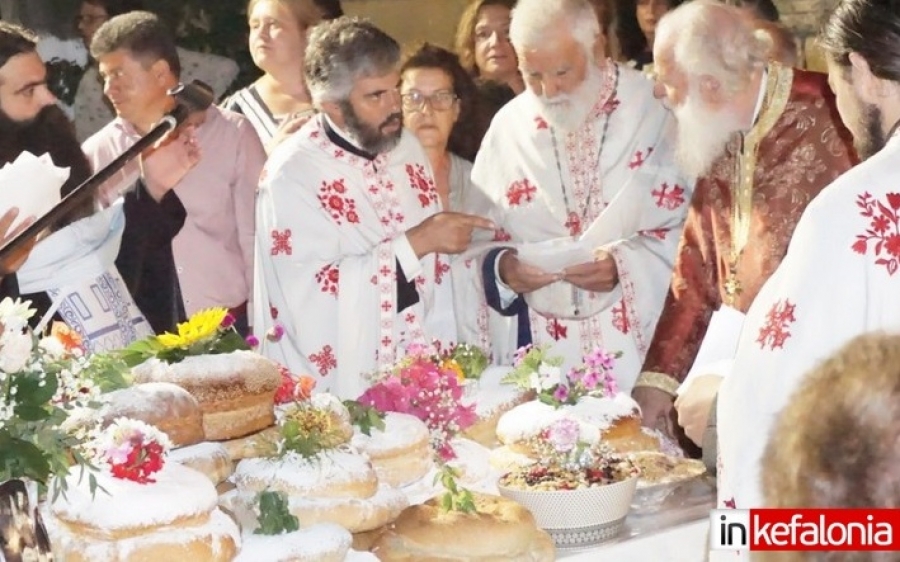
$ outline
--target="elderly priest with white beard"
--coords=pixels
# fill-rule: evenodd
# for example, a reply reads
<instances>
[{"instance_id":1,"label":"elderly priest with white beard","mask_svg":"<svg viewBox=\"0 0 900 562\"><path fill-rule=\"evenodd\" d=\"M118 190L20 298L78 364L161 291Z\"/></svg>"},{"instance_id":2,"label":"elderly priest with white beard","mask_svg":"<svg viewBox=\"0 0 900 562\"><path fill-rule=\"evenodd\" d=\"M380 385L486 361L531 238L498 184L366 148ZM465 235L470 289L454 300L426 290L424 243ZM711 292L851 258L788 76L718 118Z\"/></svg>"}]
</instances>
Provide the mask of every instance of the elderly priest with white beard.
<instances>
[{"instance_id":1,"label":"elderly priest with white beard","mask_svg":"<svg viewBox=\"0 0 900 562\"><path fill-rule=\"evenodd\" d=\"M551 345L550 354L564 356L566 369L581 362L583 355L600 344L610 352L622 352L613 370L621 390L630 391L642 363L668 288L674 255L692 189L676 169L672 153L674 122L666 110L653 96L651 83L640 73L605 58L604 39L591 4L586 0L520 0L513 12L510 33L527 90L501 109L494 119L475 162L472 176L474 188L464 205L466 212L491 218L501 230L498 239L506 242L483 256L481 281L492 313L518 317L518 344ZM542 242L545 257L558 263L540 260ZM568 263L559 263L561 254L569 257Z\"/></svg>"},{"instance_id":2,"label":"elderly priest with white beard","mask_svg":"<svg viewBox=\"0 0 900 562\"><path fill-rule=\"evenodd\" d=\"M728 373L742 319L766 281L782 261L800 216L821 190L856 162L852 142L838 115L834 98L824 75L790 68L766 60L771 45L742 10L711 0L694 0L668 13L658 24L654 46L658 94L672 110L678 121L677 161L684 171L698 178L676 259L671 288L633 396L641 404L645 424L673 434L673 401L676 390L691 371L692 377L683 387L676 403L679 421L688 437L704 447L704 456L714 448L713 432L704 438L708 415L723 375ZM699 353L705 336L704 354Z\"/></svg>"}]
</instances>

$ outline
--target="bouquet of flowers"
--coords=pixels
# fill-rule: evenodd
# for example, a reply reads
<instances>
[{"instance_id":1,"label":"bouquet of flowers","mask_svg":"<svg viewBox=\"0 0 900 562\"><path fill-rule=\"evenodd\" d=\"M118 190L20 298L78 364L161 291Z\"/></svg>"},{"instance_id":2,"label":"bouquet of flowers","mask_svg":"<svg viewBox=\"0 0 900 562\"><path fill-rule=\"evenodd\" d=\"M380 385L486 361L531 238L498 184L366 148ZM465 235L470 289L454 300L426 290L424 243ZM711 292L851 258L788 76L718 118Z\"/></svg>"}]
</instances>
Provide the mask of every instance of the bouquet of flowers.
<instances>
[{"instance_id":1,"label":"bouquet of flowers","mask_svg":"<svg viewBox=\"0 0 900 562\"><path fill-rule=\"evenodd\" d=\"M234 328L235 318L224 308L210 308L199 311L185 322L178 324L176 333L163 333L135 342L120 352L121 358L131 367L138 365L153 357L169 363L176 363L189 356L209 354L225 354L240 350L249 350L255 342L244 340Z\"/></svg>"},{"instance_id":2,"label":"bouquet of flowers","mask_svg":"<svg viewBox=\"0 0 900 562\"><path fill-rule=\"evenodd\" d=\"M290 372L287 368L280 366L279 368L282 379L281 385L276 392L274 400L276 405L288 404L297 401L303 401L309 399L316 385L316 379L307 375L297 376Z\"/></svg>"},{"instance_id":3,"label":"bouquet of flowers","mask_svg":"<svg viewBox=\"0 0 900 562\"><path fill-rule=\"evenodd\" d=\"M453 371L456 375L459 382L479 379L489 363L487 355L478 347L468 344L455 344L435 357L434 361L442 367Z\"/></svg>"},{"instance_id":4,"label":"bouquet of flowers","mask_svg":"<svg viewBox=\"0 0 900 562\"><path fill-rule=\"evenodd\" d=\"M336 448L347 443L352 435L340 422L340 418L333 412L325 408L318 408L308 402L300 402L284 412L279 422L280 438L277 444L277 452L282 455L293 453L309 460L321 452Z\"/></svg>"},{"instance_id":5,"label":"bouquet of flowers","mask_svg":"<svg viewBox=\"0 0 900 562\"><path fill-rule=\"evenodd\" d=\"M112 475L117 478L130 480L142 484L156 482L151 475L163 469L168 451L173 447L167 435L157 429L143 422L126 418L118 418L99 435L95 440L87 445L93 459L102 467L108 468Z\"/></svg>"},{"instance_id":6,"label":"bouquet of flowers","mask_svg":"<svg viewBox=\"0 0 900 562\"><path fill-rule=\"evenodd\" d=\"M54 324L47 336L34 335L28 327L27 321L34 313L28 303L6 298L0 304L0 424L0 481L23 477L45 485L51 476L65 474L72 462L87 463L80 448L89 433L71 431L75 412L94 406L101 391L125 386L125 382L115 361L99 356L86 357L79 336L63 324Z\"/></svg>"},{"instance_id":7,"label":"bouquet of flowers","mask_svg":"<svg viewBox=\"0 0 900 562\"><path fill-rule=\"evenodd\" d=\"M580 426L577 421L562 417L529 441L531 448L539 453L540 460L534 464L522 467L503 476L500 481L501 485L512 488L531 490L569 490L595 487L621 481L638 474L637 468L624 456L617 454L603 444L588 445L580 440Z\"/></svg>"},{"instance_id":8,"label":"bouquet of flowers","mask_svg":"<svg viewBox=\"0 0 900 562\"><path fill-rule=\"evenodd\" d=\"M425 422L431 432L431 443L433 448L443 460L450 460L456 456L449 442L456 434L472 425L476 420L474 405L465 405L460 402L464 392L460 384L457 372L435 361L433 355L426 354L419 350L410 350L411 354L398 364L395 369L378 377L374 385L368 389L359 397L358 402L364 406L372 407L381 412L396 412L410 414Z\"/></svg>"},{"instance_id":9,"label":"bouquet of flowers","mask_svg":"<svg viewBox=\"0 0 900 562\"><path fill-rule=\"evenodd\" d=\"M535 347L530 345L519 349L515 355L513 371L503 379L503 383L512 383L526 390L533 390L541 402L558 407L565 404L576 404L580 398L586 396L599 397L615 395L618 391L616 382L612 372L615 360L620 355L610 353L599 347L584 357L583 364L572 368L564 376L562 366L564 358L557 356L550 357L547 353L547 346Z\"/></svg>"}]
</instances>

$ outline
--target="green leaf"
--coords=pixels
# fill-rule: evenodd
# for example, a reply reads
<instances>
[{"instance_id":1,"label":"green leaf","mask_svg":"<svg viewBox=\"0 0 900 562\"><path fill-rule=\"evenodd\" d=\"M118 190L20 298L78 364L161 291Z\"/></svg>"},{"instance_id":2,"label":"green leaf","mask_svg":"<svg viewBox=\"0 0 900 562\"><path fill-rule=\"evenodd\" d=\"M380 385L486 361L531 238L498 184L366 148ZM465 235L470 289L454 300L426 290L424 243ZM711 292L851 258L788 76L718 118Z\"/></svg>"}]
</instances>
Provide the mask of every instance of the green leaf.
<instances>
[{"instance_id":1,"label":"green leaf","mask_svg":"<svg viewBox=\"0 0 900 562\"><path fill-rule=\"evenodd\" d=\"M17 403L13 413L23 421L35 422L44 420L50 417L50 413L47 409L43 407L25 403Z\"/></svg>"},{"instance_id":2,"label":"green leaf","mask_svg":"<svg viewBox=\"0 0 900 562\"><path fill-rule=\"evenodd\" d=\"M372 428L384 431L385 427L384 418L385 414L372 407L363 405L354 400L346 400L342 402L350 414L352 424L358 427L363 434L370 436Z\"/></svg>"},{"instance_id":3,"label":"green leaf","mask_svg":"<svg viewBox=\"0 0 900 562\"><path fill-rule=\"evenodd\" d=\"M264 491L259 494L258 498L260 514L258 518L259 527L254 532L255 534L268 535L276 535L293 532L299 529L299 521L290 511L286 496L282 492Z\"/></svg>"}]
</instances>

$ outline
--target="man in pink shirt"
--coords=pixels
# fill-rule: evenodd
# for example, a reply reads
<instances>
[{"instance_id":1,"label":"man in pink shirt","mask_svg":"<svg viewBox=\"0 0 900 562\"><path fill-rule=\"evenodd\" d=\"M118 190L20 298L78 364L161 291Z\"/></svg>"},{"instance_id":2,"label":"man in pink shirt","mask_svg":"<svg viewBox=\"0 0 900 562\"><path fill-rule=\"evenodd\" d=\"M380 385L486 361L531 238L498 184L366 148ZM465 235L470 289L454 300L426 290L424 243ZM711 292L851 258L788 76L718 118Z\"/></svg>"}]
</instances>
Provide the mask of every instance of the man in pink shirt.
<instances>
[{"instance_id":1,"label":"man in pink shirt","mask_svg":"<svg viewBox=\"0 0 900 562\"><path fill-rule=\"evenodd\" d=\"M165 144L146 152L101 190L106 203L136 185L126 196L126 229L118 263L136 300L156 331L174 328L174 323L202 309L214 306L229 307L238 319L238 325L246 328L246 305L251 292L253 268L255 190L266 155L250 124L242 116L212 106L191 126ZM179 83L180 64L171 34L156 16L147 12L131 12L111 19L97 30L91 45L91 55L98 60L105 94L116 110L117 118L86 141L83 148L97 171L147 133L176 103L166 92Z\"/></svg>"}]
</instances>

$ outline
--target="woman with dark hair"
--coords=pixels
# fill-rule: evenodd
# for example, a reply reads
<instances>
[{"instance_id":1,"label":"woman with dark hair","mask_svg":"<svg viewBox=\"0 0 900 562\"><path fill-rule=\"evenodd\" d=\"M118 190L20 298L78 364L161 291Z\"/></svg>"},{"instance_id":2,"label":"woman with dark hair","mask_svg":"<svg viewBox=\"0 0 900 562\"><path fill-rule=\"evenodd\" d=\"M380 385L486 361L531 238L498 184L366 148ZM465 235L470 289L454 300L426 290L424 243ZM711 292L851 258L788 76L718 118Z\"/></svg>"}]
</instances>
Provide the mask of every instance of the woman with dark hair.
<instances>
[{"instance_id":1,"label":"woman with dark hair","mask_svg":"<svg viewBox=\"0 0 900 562\"><path fill-rule=\"evenodd\" d=\"M401 100L405 126L415 134L424 148L432 167L437 190L445 210L459 209L463 193L467 190L473 160L477 151L483 131L479 131L476 108L477 92L474 82L461 65L457 56L451 52L436 46L426 43L406 58L401 68Z\"/></svg>"},{"instance_id":2,"label":"woman with dark hair","mask_svg":"<svg viewBox=\"0 0 900 562\"><path fill-rule=\"evenodd\" d=\"M653 43L655 36L656 25L665 13L681 4L683 0L623 0L619 7L617 32L619 47L622 59L627 61L639 70L643 70L645 66L653 65Z\"/></svg>"}]
</instances>

